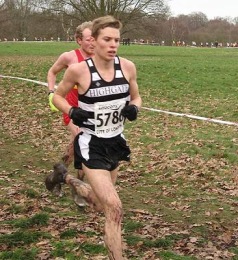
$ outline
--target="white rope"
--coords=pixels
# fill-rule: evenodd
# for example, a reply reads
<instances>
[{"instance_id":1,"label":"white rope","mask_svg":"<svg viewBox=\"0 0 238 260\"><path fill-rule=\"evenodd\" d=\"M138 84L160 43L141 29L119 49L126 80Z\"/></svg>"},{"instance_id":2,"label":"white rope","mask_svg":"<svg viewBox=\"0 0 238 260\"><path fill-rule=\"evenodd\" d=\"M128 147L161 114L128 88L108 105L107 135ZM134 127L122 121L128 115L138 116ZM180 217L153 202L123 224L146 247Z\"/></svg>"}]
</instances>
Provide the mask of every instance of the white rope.
<instances>
[{"instance_id":1,"label":"white rope","mask_svg":"<svg viewBox=\"0 0 238 260\"><path fill-rule=\"evenodd\" d=\"M166 111L158 109L143 107L142 107L143 109L153 111L167 114L176 116L185 117L193 119L201 120L215 123L228 125L237 126L238 128L238 123L234 122L226 121L215 119L203 117L189 114L179 113Z\"/></svg>"},{"instance_id":2,"label":"white rope","mask_svg":"<svg viewBox=\"0 0 238 260\"><path fill-rule=\"evenodd\" d=\"M36 83L40 85L47 86L49 85L45 82L37 81L38 80L33 80L25 78L10 76L8 76L0 75L0 78L6 78L15 79L31 82Z\"/></svg>"},{"instance_id":3,"label":"white rope","mask_svg":"<svg viewBox=\"0 0 238 260\"><path fill-rule=\"evenodd\" d=\"M226 121L215 119L198 116L194 115L181 113L166 111L158 109L150 108L146 107L142 107L142 109L143 109L151 111L163 113L176 116L185 117L198 120L206 121L225 125L236 126L238 127L238 123L234 122ZM19 77L9 76L0 75L0 78L7 78L21 80L36 83L40 85L47 86L49 85L45 82L23 78ZM57 86L54 87L57 88Z\"/></svg>"}]
</instances>

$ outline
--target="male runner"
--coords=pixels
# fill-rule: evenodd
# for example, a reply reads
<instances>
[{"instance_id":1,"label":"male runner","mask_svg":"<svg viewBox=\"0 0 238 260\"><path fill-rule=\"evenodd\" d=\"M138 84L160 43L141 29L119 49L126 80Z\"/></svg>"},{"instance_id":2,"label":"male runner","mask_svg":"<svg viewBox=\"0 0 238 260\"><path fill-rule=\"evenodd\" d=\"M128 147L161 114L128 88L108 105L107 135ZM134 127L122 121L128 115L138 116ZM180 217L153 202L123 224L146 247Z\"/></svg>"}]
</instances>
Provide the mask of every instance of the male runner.
<instances>
[{"instance_id":1,"label":"male runner","mask_svg":"<svg viewBox=\"0 0 238 260\"><path fill-rule=\"evenodd\" d=\"M93 55L94 50L91 41L91 32L92 22L84 22L76 28L75 39L80 48L67 52L62 53L56 61L49 70L47 77L49 92L49 101L52 112L57 110L52 103L52 99L54 94L57 74L59 74L62 70L67 69L71 64L78 63ZM66 113L63 113L63 120L69 131L70 136L68 145L66 149L65 153L62 158L64 164L68 167L73 160L74 151L73 146L74 138L79 132L79 127L75 125ZM78 107L78 95L77 86L74 87L67 95L66 99L71 106ZM54 192L59 195L61 195L61 184L55 186ZM78 173L78 178L83 179L83 173L80 169ZM78 206L83 206L83 204Z\"/></svg>"},{"instance_id":2,"label":"male runner","mask_svg":"<svg viewBox=\"0 0 238 260\"><path fill-rule=\"evenodd\" d=\"M75 124L79 126L81 130L80 134L75 138L75 168L82 166L88 181L88 184L82 181L69 174L63 164L57 164L58 170L51 174L46 183L46 189L51 190L59 183L67 183L93 207L98 210L102 210L105 216L105 235L104 240L109 252L109 258L113 260L123 260L122 248L121 225L123 213L121 201L115 188L116 179L118 174L119 162L123 160L130 161L130 150L123 135L124 123L126 118L130 121L136 120L138 111L141 106L141 100L136 79L136 70L135 66L131 61L117 56L117 52L120 41L120 33L121 25L120 21L111 16L105 16L93 20L92 32L94 51L94 56L81 63L71 65L66 71L62 80L57 89L53 98L53 102L56 107L63 112L68 114ZM78 85L79 103L79 107L75 107L70 105L65 98L68 92L73 88L76 83Z\"/></svg>"}]
</instances>

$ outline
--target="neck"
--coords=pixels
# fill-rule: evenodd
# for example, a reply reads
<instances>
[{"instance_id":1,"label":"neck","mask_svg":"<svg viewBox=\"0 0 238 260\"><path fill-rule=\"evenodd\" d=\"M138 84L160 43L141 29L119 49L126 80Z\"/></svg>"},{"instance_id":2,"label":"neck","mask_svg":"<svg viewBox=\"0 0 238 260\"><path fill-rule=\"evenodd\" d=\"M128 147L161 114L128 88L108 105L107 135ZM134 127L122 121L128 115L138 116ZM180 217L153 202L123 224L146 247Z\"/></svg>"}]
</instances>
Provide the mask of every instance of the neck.
<instances>
[{"instance_id":1,"label":"neck","mask_svg":"<svg viewBox=\"0 0 238 260\"><path fill-rule=\"evenodd\" d=\"M85 59L91 56L91 54L89 54L82 49L79 48L79 50L84 58Z\"/></svg>"},{"instance_id":2,"label":"neck","mask_svg":"<svg viewBox=\"0 0 238 260\"><path fill-rule=\"evenodd\" d=\"M107 60L103 59L100 57L96 55L94 55L93 58L94 63L97 68L105 69L114 68L114 59L110 60Z\"/></svg>"}]
</instances>

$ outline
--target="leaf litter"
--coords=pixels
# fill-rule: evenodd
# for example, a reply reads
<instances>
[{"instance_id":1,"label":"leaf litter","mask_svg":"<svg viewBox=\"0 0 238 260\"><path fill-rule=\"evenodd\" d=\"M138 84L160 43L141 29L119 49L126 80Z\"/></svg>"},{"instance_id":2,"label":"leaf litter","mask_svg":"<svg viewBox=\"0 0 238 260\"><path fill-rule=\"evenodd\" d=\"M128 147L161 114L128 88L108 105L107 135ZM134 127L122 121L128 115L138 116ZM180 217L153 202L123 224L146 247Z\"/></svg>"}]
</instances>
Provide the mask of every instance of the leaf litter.
<instances>
[{"instance_id":1,"label":"leaf litter","mask_svg":"<svg viewBox=\"0 0 238 260\"><path fill-rule=\"evenodd\" d=\"M198 147L204 147L204 141L194 137L197 130L204 127L203 123L189 121L189 126L185 126L183 119L174 119L164 116L160 116L154 121L154 126L146 130L148 138L153 137L154 142L148 144L140 137L145 134L142 126L128 126L126 130L133 154L133 160L130 165L126 164L121 166L122 170L119 177L117 189L125 205L125 213L124 222L131 221L138 222L143 225L129 234L124 229L124 235L133 235L139 238L139 243L128 245L124 238L124 247L129 259L163 259L161 252L170 251L181 256L192 256L198 259L233 259L236 255L232 249L238 247L238 226L237 211L238 202L237 177L238 169L237 164L231 163L225 158L216 157L206 158L200 154L191 155L183 151L174 156L173 144L178 147L184 143ZM82 243L102 244L103 228L104 217L88 209L81 211L75 207L70 196L70 191L65 187L65 195L69 198L56 198L46 191L43 182L44 178L63 152L68 140L67 132L63 125L60 113L51 113L47 104L46 90L40 86L30 84L16 83L12 84L11 80L4 80L0 85L4 109L1 113L1 149L0 174L1 210L0 215L1 225L0 234L5 235L14 233L18 230L12 225L13 221L30 218L40 212L48 212L50 217L47 225L30 227L32 232L40 231L50 234L50 238L43 238L32 243L31 247L38 248L37 259L66 259L62 257L52 257L51 253L55 250L54 243L61 241L78 245L72 250L76 256L82 256L86 259L106 259L105 254L90 256L79 247ZM192 137L171 142L176 136L175 127L190 127ZM172 243L167 246L147 246L145 242L168 238ZM77 236L69 239L61 239L59 235L70 229L77 230ZM27 249L27 245L8 246L7 241L0 243L0 250L14 250L21 247ZM35 197L31 197L25 192L31 188L36 192ZM145 124L152 121L141 113ZM214 126L215 130L225 132L225 128ZM156 126L157 121L162 128L159 134ZM160 149L164 142L171 144ZM9 86L13 86L14 90L14 98ZM233 137L233 141L237 144L237 137ZM214 140L209 143L216 145Z\"/></svg>"}]
</instances>

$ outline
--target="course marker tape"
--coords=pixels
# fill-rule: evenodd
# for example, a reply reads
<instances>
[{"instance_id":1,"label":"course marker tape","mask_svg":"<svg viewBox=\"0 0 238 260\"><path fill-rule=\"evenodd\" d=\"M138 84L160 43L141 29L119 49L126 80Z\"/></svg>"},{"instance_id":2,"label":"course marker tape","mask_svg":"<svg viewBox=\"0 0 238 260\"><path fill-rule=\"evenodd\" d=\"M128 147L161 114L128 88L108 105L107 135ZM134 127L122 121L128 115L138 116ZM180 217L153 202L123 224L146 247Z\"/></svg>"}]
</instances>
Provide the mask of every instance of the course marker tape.
<instances>
[{"instance_id":1,"label":"course marker tape","mask_svg":"<svg viewBox=\"0 0 238 260\"><path fill-rule=\"evenodd\" d=\"M6 78L15 79L31 82L36 83L40 85L47 86L49 85L45 82L37 81L38 80L33 80L25 78L10 76L8 76L0 75L0 78Z\"/></svg>"},{"instance_id":2,"label":"course marker tape","mask_svg":"<svg viewBox=\"0 0 238 260\"><path fill-rule=\"evenodd\" d=\"M144 107L142 107L143 109L152 111L159 112L167 114L176 116L185 117L193 119L201 120L210 122L222 124L229 125L237 126L238 128L238 123L234 122L226 121L215 119L203 117L189 114L185 114L181 113L172 112L156 109Z\"/></svg>"},{"instance_id":3,"label":"course marker tape","mask_svg":"<svg viewBox=\"0 0 238 260\"><path fill-rule=\"evenodd\" d=\"M181 113L173 112L157 109L145 107L143 107L141 108L146 110L163 113L167 114L181 117L185 117L193 119L205 121L221 124L225 125L236 126L238 127L238 123L235 122L225 121L217 119L208 118L194 115ZM47 86L49 85L45 82L23 78L19 77L9 76L0 75L0 78L5 78L16 79L31 82L39 84L40 85ZM54 87L57 88L57 86Z\"/></svg>"}]
</instances>

